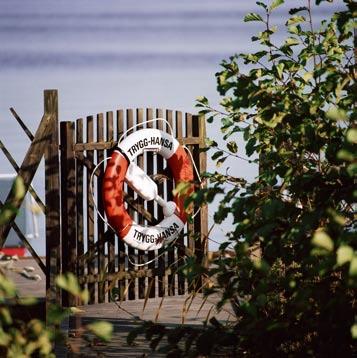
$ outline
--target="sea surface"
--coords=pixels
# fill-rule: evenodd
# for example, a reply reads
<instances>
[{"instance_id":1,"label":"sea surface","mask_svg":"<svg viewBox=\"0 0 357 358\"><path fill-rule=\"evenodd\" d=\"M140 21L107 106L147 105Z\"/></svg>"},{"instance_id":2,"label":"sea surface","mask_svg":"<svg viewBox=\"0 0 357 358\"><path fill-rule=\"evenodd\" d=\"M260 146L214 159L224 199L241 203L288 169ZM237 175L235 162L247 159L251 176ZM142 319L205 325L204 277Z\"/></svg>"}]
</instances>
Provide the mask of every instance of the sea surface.
<instances>
[{"instance_id":1,"label":"sea surface","mask_svg":"<svg viewBox=\"0 0 357 358\"><path fill-rule=\"evenodd\" d=\"M43 89L54 88L59 90L59 108L60 120L72 120L89 114L122 108L153 107L195 112L195 98L203 95L209 98L215 107L219 102L214 74L219 70L221 60L235 53L250 51L258 48L249 38L264 28L260 23L243 23L244 14L258 10L254 1L232 0L134 0L75 0L0 0L0 138L11 152L17 162L21 163L30 142L9 112L9 107L13 107L32 131L35 131L43 113ZM257 167L242 160L230 160L222 170L229 170L230 174L244 177L252 181L257 174ZM288 8L306 5L306 1L288 1L272 17L271 22L282 28ZM328 17L331 12L342 8L343 4L342 0L326 4L314 10L314 18L317 22ZM40 218L40 239L31 241L40 255L44 255L44 220ZM213 230L211 235L214 240L220 242L230 227L229 221ZM44 192L43 165L34 179L33 185L43 198ZM5 157L0 152L0 174L14 173ZM219 122L208 126L208 136L219 141ZM244 155L242 138L237 138L240 153ZM216 207L217 202L210 207L210 225ZM283 34L281 29L275 37L277 42L281 41ZM211 242L209 247L216 250L217 244ZM214 164L209 162L209 169L214 170Z\"/></svg>"}]
</instances>

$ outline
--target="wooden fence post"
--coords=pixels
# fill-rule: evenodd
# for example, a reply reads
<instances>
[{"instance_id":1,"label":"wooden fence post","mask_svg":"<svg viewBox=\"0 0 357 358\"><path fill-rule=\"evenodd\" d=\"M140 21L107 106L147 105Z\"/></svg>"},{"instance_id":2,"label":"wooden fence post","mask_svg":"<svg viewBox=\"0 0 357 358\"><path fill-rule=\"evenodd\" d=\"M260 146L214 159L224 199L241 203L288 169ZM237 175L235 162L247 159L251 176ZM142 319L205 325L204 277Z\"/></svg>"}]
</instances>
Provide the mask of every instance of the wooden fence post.
<instances>
[{"instance_id":1,"label":"wooden fence post","mask_svg":"<svg viewBox=\"0 0 357 358\"><path fill-rule=\"evenodd\" d=\"M61 262L60 257L61 253L60 246L60 196L59 191L60 187L59 170L59 155L58 122L58 95L57 90L44 90L44 112L51 117L49 139L47 147L45 151L45 188L46 192L45 196L46 206L46 266L47 270L46 283L46 313L48 308L49 303L60 303L60 292L56 287L55 278L60 272L61 268L60 264Z\"/></svg>"},{"instance_id":2,"label":"wooden fence post","mask_svg":"<svg viewBox=\"0 0 357 358\"><path fill-rule=\"evenodd\" d=\"M74 149L73 151L75 129L74 126L74 122L60 122L60 135L61 157L60 163L62 184L61 187L61 235L62 271L63 273L70 272L77 275L76 264L77 255L76 234L76 185ZM62 305L67 307L76 305L76 299L67 292L62 292Z\"/></svg>"}]
</instances>

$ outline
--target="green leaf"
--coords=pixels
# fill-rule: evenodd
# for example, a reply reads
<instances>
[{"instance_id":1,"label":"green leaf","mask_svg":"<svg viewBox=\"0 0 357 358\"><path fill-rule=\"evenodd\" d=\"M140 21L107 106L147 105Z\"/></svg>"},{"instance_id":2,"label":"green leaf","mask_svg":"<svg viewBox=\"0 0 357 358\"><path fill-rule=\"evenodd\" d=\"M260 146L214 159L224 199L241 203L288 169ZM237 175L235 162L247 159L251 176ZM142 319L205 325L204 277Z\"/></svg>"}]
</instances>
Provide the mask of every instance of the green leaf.
<instances>
[{"instance_id":1,"label":"green leaf","mask_svg":"<svg viewBox=\"0 0 357 358\"><path fill-rule=\"evenodd\" d=\"M347 115L345 110L342 109L335 106L332 106L327 110L326 115L328 118L337 121L347 120Z\"/></svg>"},{"instance_id":2,"label":"green leaf","mask_svg":"<svg viewBox=\"0 0 357 358\"><path fill-rule=\"evenodd\" d=\"M82 291L79 285L78 281L76 277L73 273L67 273L65 274L59 275L56 279L56 283L59 287L75 296L79 298L85 303L87 303L89 298L89 294L87 290Z\"/></svg>"},{"instance_id":3,"label":"green leaf","mask_svg":"<svg viewBox=\"0 0 357 358\"><path fill-rule=\"evenodd\" d=\"M248 13L244 18L244 22L257 21L259 21L264 22L262 18L259 14L255 13Z\"/></svg>"},{"instance_id":4,"label":"green leaf","mask_svg":"<svg viewBox=\"0 0 357 358\"><path fill-rule=\"evenodd\" d=\"M312 78L313 78L313 73L311 72L306 72L303 76L304 81L307 82Z\"/></svg>"},{"instance_id":5,"label":"green leaf","mask_svg":"<svg viewBox=\"0 0 357 358\"><path fill-rule=\"evenodd\" d=\"M111 340L113 331L113 327L111 323L104 321L97 321L87 325L88 330L90 331L95 335L102 340L107 342Z\"/></svg>"},{"instance_id":6,"label":"green leaf","mask_svg":"<svg viewBox=\"0 0 357 358\"><path fill-rule=\"evenodd\" d=\"M178 195L179 196L184 196L188 192L191 187L191 183L185 182L179 182L173 190L172 192L174 196Z\"/></svg>"},{"instance_id":7,"label":"green leaf","mask_svg":"<svg viewBox=\"0 0 357 358\"><path fill-rule=\"evenodd\" d=\"M352 325L350 331L351 331L351 335L353 339L357 339L357 325L356 323Z\"/></svg>"},{"instance_id":8,"label":"green leaf","mask_svg":"<svg viewBox=\"0 0 357 358\"><path fill-rule=\"evenodd\" d=\"M351 261L354 253L353 250L350 246L346 245L343 245L339 247L337 251L337 265L340 266L344 265L346 263Z\"/></svg>"},{"instance_id":9,"label":"green leaf","mask_svg":"<svg viewBox=\"0 0 357 358\"><path fill-rule=\"evenodd\" d=\"M308 11L308 8L304 6L303 7L295 8L290 9L289 12L290 15L293 15L299 12L304 11Z\"/></svg>"},{"instance_id":10,"label":"green leaf","mask_svg":"<svg viewBox=\"0 0 357 358\"><path fill-rule=\"evenodd\" d=\"M346 138L348 142L356 144L357 142L357 130L356 128L352 128L347 131Z\"/></svg>"},{"instance_id":11,"label":"green leaf","mask_svg":"<svg viewBox=\"0 0 357 358\"><path fill-rule=\"evenodd\" d=\"M297 39L293 37L289 37L285 40L285 44L288 46L294 46L300 44L300 41Z\"/></svg>"},{"instance_id":12,"label":"green leaf","mask_svg":"<svg viewBox=\"0 0 357 358\"><path fill-rule=\"evenodd\" d=\"M353 163L351 164L347 167L347 171L350 176L353 177L356 175L357 175L357 163Z\"/></svg>"},{"instance_id":13,"label":"green leaf","mask_svg":"<svg viewBox=\"0 0 357 358\"><path fill-rule=\"evenodd\" d=\"M349 274L352 277L357 277L357 255L353 255L355 256L353 257L350 263Z\"/></svg>"},{"instance_id":14,"label":"green leaf","mask_svg":"<svg viewBox=\"0 0 357 358\"><path fill-rule=\"evenodd\" d=\"M269 9L271 11L280 6L284 3L284 0L274 0L270 6Z\"/></svg>"},{"instance_id":15,"label":"green leaf","mask_svg":"<svg viewBox=\"0 0 357 358\"><path fill-rule=\"evenodd\" d=\"M233 141L232 141L228 143L227 144L227 148L233 153L237 153L238 150L237 143Z\"/></svg>"},{"instance_id":16,"label":"green leaf","mask_svg":"<svg viewBox=\"0 0 357 358\"><path fill-rule=\"evenodd\" d=\"M283 77L284 63L280 63L275 67L277 68L278 76L281 80Z\"/></svg>"},{"instance_id":17,"label":"green leaf","mask_svg":"<svg viewBox=\"0 0 357 358\"><path fill-rule=\"evenodd\" d=\"M256 4L261 7L265 9L267 9L268 8L266 4L262 2L258 1L257 0Z\"/></svg>"},{"instance_id":18,"label":"green leaf","mask_svg":"<svg viewBox=\"0 0 357 358\"><path fill-rule=\"evenodd\" d=\"M287 22L286 25L291 25L303 22L307 21L306 20L304 16L295 16L291 17Z\"/></svg>"},{"instance_id":19,"label":"green leaf","mask_svg":"<svg viewBox=\"0 0 357 358\"><path fill-rule=\"evenodd\" d=\"M324 249L329 252L333 251L334 247L333 241L332 240L328 234L322 229L321 228L317 230L316 230L311 241L314 246Z\"/></svg>"},{"instance_id":20,"label":"green leaf","mask_svg":"<svg viewBox=\"0 0 357 358\"><path fill-rule=\"evenodd\" d=\"M345 149L342 149L338 151L337 155L337 159L348 161L353 161L355 158L354 154L349 151Z\"/></svg>"},{"instance_id":21,"label":"green leaf","mask_svg":"<svg viewBox=\"0 0 357 358\"><path fill-rule=\"evenodd\" d=\"M214 153L211 158L213 159L211 160L215 160L222 156L224 153L223 151L218 151Z\"/></svg>"}]
</instances>

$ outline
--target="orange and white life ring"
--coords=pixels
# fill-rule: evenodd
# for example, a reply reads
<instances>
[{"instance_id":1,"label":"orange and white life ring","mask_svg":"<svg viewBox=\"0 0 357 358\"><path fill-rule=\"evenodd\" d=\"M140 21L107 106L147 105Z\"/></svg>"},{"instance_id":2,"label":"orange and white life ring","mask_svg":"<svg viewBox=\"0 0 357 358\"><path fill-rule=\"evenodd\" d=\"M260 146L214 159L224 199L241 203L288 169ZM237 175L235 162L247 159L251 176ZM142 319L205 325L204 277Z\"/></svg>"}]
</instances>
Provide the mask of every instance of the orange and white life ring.
<instances>
[{"instance_id":1,"label":"orange and white life ring","mask_svg":"<svg viewBox=\"0 0 357 358\"><path fill-rule=\"evenodd\" d=\"M155 151L166 159L173 175L176 187L180 182L191 183L194 179L192 164L185 150L173 136L158 129L146 128L134 132L118 144L107 164L103 180L102 193L105 211L109 224L123 241L132 247L142 250L155 250L161 248L165 244L172 242L182 230L187 220L184 205L185 196L175 196L174 201L167 202L158 195L157 186L155 182L139 167L134 162L135 158L146 151ZM154 200L163 208L164 218L157 226L146 226L137 224L129 215L124 205L124 181L145 200ZM186 195L192 192L194 186L190 186Z\"/></svg>"}]
</instances>

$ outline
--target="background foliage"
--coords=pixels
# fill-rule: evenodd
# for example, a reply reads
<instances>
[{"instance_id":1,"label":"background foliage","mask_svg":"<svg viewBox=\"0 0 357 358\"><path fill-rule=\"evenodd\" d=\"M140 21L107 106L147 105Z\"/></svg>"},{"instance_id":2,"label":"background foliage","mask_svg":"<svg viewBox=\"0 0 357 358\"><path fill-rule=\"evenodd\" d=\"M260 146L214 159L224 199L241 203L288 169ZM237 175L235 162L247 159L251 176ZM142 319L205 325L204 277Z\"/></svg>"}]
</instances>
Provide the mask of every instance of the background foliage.
<instances>
[{"instance_id":1,"label":"background foliage","mask_svg":"<svg viewBox=\"0 0 357 358\"><path fill-rule=\"evenodd\" d=\"M253 183L218 172L205 174L212 185L193 194L191 200L199 204L213 201L217 195L221 195L220 206L214 218L217 225L230 215L234 221L234 228L220 248L222 254L205 272L209 280L205 294L220 293L219 307L230 301L236 315L234 323L223 325L213 318L210 324L202 328L182 327L172 329L148 322L130 335L129 342L144 331L155 350L164 337L168 339L162 349L171 357L207 355L219 352L224 355L267 356L293 356L346 357L356 353L357 324L355 303L357 279L356 206L357 139L356 110L357 96L353 33L357 11L355 2L344 0L346 8L320 24L313 23L313 5L307 0L305 6L291 9L286 23L287 37L282 43L274 43L274 34L277 30L270 20L271 14L284 0L276 0L268 4L257 1L257 13L247 14L244 20L260 22L262 31L251 39L261 44L261 50L254 53L238 54L222 62L222 69L216 75L223 111L211 107L207 98L200 98L197 105L210 122L220 120L226 148L218 148L216 141L208 140L208 148L215 148L212 157L219 167L230 155L238 159L245 155L248 160L259 161L259 175ZM245 141L245 154L237 145L238 134L243 134ZM260 256L250 255L252 246L260 249ZM223 254L227 248L233 248L234 255L227 257ZM317 0L316 7L323 1Z\"/></svg>"},{"instance_id":2,"label":"background foliage","mask_svg":"<svg viewBox=\"0 0 357 358\"><path fill-rule=\"evenodd\" d=\"M55 342L61 342L65 344L68 337L66 336L67 332L61 331L60 326L63 320L72 314L78 311L75 307L63 308L54 304L50 305L47 312L46 323L41 317L31 318L31 314L25 310L34 306L38 303L35 298L28 297L24 298L19 297L18 292L13 282L6 277L6 272L3 267L0 267L0 357L16 358L39 357L55 357L54 348ZM21 177L17 177L12 188L12 200L8 205L4 205L0 210L0 225L5 224L12 217L12 213L17 211L17 203L22 200L26 193ZM110 323L102 321L95 321L81 328L84 339L91 345L93 335L101 340L106 342L111 339L113 328ZM56 277L56 284L63 290L67 291L81 302L86 303L88 300L88 291L81 289L76 277L71 273ZM19 309L22 313L27 313L23 317L18 313ZM67 349L71 350L70 345Z\"/></svg>"}]
</instances>

